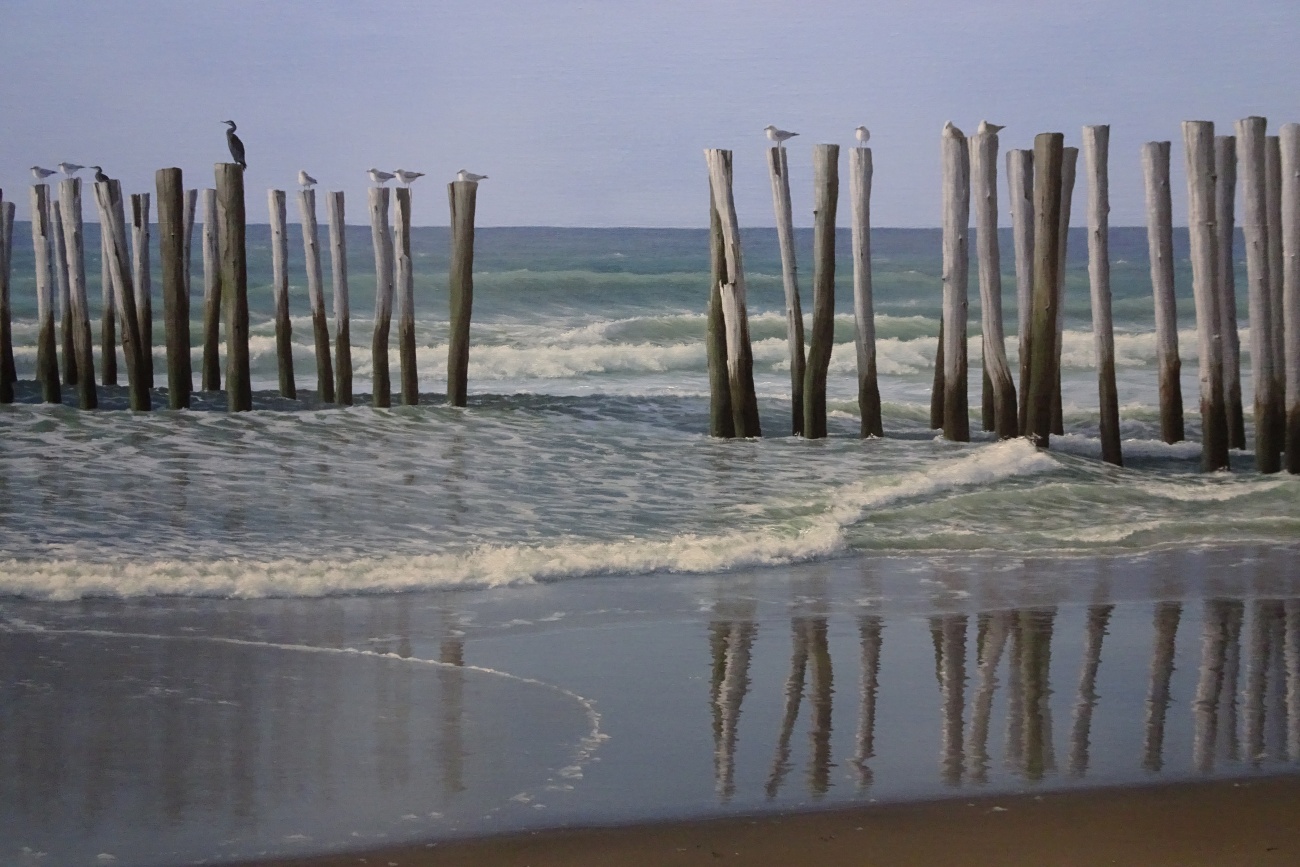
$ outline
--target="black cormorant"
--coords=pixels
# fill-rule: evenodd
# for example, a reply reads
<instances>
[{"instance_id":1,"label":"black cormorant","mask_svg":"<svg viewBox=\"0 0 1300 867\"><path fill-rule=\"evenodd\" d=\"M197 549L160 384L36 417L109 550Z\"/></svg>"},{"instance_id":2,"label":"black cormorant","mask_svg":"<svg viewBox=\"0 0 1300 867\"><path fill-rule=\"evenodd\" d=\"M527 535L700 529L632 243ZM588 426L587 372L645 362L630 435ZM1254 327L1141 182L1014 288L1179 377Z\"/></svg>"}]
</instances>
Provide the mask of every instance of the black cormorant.
<instances>
[{"instance_id":1,"label":"black cormorant","mask_svg":"<svg viewBox=\"0 0 1300 867\"><path fill-rule=\"evenodd\" d=\"M236 125L233 120L222 121L230 126L226 133L229 150L233 159L243 170L247 168L244 145L240 139L235 133Z\"/></svg>"}]
</instances>

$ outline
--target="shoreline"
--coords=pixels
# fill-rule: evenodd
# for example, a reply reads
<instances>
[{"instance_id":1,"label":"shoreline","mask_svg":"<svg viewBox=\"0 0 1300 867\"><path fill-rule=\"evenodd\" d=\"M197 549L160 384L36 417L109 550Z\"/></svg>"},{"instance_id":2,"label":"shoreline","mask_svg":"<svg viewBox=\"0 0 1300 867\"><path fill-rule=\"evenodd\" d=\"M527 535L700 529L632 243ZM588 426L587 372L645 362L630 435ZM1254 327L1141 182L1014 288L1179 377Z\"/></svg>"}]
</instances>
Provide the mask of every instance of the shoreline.
<instances>
[{"instance_id":1,"label":"shoreline","mask_svg":"<svg viewBox=\"0 0 1300 867\"><path fill-rule=\"evenodd\" d=\"M240 867L347 867L370 864L428 867L456 864L527 865L697 865L727 863L765 865L960 864L969 865L1039 864L1202 865L1288 864L1300 862L1300 774L969 797L638 824L555 829L396 846L306 857L237 862Z\"/></svg>"}]
</instances>

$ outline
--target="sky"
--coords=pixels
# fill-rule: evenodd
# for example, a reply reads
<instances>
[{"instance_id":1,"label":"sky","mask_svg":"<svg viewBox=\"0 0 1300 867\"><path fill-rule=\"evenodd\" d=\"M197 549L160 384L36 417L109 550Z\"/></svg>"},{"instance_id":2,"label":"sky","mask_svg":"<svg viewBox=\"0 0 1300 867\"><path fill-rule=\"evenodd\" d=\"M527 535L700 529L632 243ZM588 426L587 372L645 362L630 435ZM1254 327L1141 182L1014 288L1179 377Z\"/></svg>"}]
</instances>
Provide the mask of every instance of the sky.
<instances>
[{"instance_id":1,"label":"sky","mask_svg":"<svg viewBox=\"0 0 1300 867\"><path fill-rule=\"evenodd\" d=\"M1300 116L1300 15L1293 0L893 0L472 0L373 3L329 0L137 0L0 0L0 187L25 219L31 164L99 163L130 192L152 191L157 167L180 166L188 186L212 186L212 164L228 160L222 120L234 118L247 149L248 220L265 223L265 188L294 189L299 168L348 195L349 222L365 223L366 168L423 170L412 191L415 225L447 225L446 184L461 167L487 176L478 193L477 225L698 227L708 225L708 193L703 148L733 148L736 203L742 225L771 226L773 213L762 129L769 123L801 133L788 147L796 225L812 225L812 145L832 141L848 149L858 124L870 126L875 170L871 217L876 227L938 226L940 219L940 132L949 119L970 136L982 118L1002 125L1001 149L1031 147L1035 133L1057 130L1078 147L1083 124L1111 124L1111 225L1142 225L1146 219L1138 149L1145 140L1172 140L1175 220L1187 222L1180 120L1212 120L1222 134L1240 117L1269 117L1270 132ZM1085 219L1081 161L1073 221ZM849 219L845 185L839 223Z\"/></svg>"}]
</instances>

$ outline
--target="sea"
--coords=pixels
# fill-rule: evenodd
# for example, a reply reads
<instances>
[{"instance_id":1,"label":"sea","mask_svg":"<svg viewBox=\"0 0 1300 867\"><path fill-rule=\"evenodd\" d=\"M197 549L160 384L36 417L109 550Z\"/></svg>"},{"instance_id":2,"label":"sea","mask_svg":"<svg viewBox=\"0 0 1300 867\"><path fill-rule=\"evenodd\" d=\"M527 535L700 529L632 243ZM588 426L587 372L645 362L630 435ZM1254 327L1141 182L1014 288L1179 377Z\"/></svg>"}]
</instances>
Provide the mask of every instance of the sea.
<instances>
[{"instance_id":1,"label":"sea","mask_svg":"<svg viewBox=\"0 0 1300 867\"><path fill-rule=\"evenodd\" d=\"M1110 245L1123 467L1102 463L1085 230L1069 233L1062 359L1064 431L1045 449L980 430L980 298L972 267L969 326L972 442L947 442L928 423L941 303L940 231L875 229L872 266L884 437L859 436L848 231L837 232L835 338L828 379L828 438L793 437L781 262L774 228L741 230L762 437L710 438L705 330L710 246L707 229L488 227L476 231L468 406L447 405L449 230L412 229L419 404L371 406L373 266L369 226L348 226L354 407L319 400L299 229L290 227L290 291L297 400L278 394L268 226L248 226L253 412L229 414L223 392L197 392L190 410L168 411L160 298L155 294L153 412L130 412L119 348L120 385L100 387L100 410L42 403L34 378L37 327L28 224L18 222L11 263L18 401L0 409L0 853L15 863L214 863L523 829L1050 787L1296 770L1300 741L1300 479L1255 472L1253 446L1231 452L1231 470L1202 473L1194 312L1186 229L1174 231L1186 443L1160 440L1153 306L1144 227L1112 228ZM1007 352L1016 367L1018 315L1009 231L1000 234ZM1235 263L1247 432L1253 415L1244 262ZM100 304L98 226L87 225L87 272L97 345ZM196 226L191 325L197 386L203 276ZM811 311L811 229L795 231L804 311Z\"/></svg>"}]
</instances>

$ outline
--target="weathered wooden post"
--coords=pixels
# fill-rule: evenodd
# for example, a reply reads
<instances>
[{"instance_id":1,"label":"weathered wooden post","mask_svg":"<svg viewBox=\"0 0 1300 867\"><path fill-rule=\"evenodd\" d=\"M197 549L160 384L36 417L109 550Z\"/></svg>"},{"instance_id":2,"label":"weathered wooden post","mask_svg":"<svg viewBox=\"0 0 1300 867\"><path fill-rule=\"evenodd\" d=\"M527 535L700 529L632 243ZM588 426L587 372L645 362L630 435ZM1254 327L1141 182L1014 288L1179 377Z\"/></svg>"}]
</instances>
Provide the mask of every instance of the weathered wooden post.
<instances>
[{"instance_id":1,"label":"weathered wooden post","mask_svg":"<svg viewBox=\"0 0 1300 867\"><path fill-rule=\"evenodd\" d=\"M967 353L970 166L967 138L949 121L943 129L942 140L943 168L943 275L944 383L943 432L946 439L963 442L970 441L967 374Z\"/></svg>"},{"instance_id":2,"label":"weathered wooden post","mask_svg":"<svg viewBox=\"0 0 1300 867\"><path fill-rule=\"evenodd\" d=\"M882 409L878 383L871 261L871 236L870 201L873 176L873 157L870 147L857 147L850 150L850 185L852 216L852 250L858 396L862 437L883 436Z\"/></svg>"},{"instance_id":3,"label":"weathered wooden post","mask_svg":"<svg viewBox=\"0 0 1300 867\"><path fill-rule=\"evenodd\" d=\"M186 246L187 223L182 169L173 167L157 170L155 175L159 223L159 243L166 349L169 408L174 409L189 408L193 384L190 348L190 306L185 273L187 259Z\"/></svg>"},{"instance_id":4,"label":"weathered wooden post","mask_svg":"<svg viewBox=\"0 0 1300 867\"><path fill-rule=\"evenodd\" d=\"M274 311L279 389L282 396L291 399L297 399L293 361L292 328L289 311L287 260L288 246L285 190L268 190L268 208L270 213Z\"/></svg>"},{"instance_id":5,"label":"weathered wooden post","mask_svg":"<svg viewBox=\"0 0 1300 867\"><path fill-rule=\"evenodd\" d=\"M1062 193L1063 134L1058 133L1041 133L1035 137L1034 160L1034 259L1029 371L1029 396L1027 400L1025 431L1041 448L1049 445L1056 378L1054 360L1057 354L1057 306L1059 302L1059 288Z\"/></svg>"},{"instance_id":6,"label":"weathered wooden post","mask_svg":"<svg viewBox=\"0 0 1300 867\"><path fill-rule=\"evenodd\" d=\"M1287 472L1300 475L1300 124L1289 123L1282 126L1280 136L1281 216L1280 222L1283 260L1282 276L1283 294L1286 428L1285 445Z\"/></svg>"},{"instance_id":7,"label":"weathered wooden post","mask_svg":"<svg viewBox=\"0 0 1300 867\"><path fill-rule=\"evenodd\" d=\"M1202 469L1206 472L1229 468L1226 410L1222 377L1222 343L1217 292L1217 235L1214 219L1214 202L1215 188L1213 146L1214 124L1206 121L1185 121L1182 125L1185 143L1193 288L1197 318L1199 359L1200 403L1202 422Z\"/></svg>"},{"instance_id":8,"label":"weathered wooden post","mask_svg":"<svg viewBox=\"0 0 1300 867\"><path fill-rule=\"evenodd\" d=\"M38 305L38 337L36 378L41 384L43 402L50 403L61 403L54 318L54 283L51 271L51 227L49 221L49 185L42 183L32 185L30 193L31 209L31 225L35 271L35 287Z\"/></svg>"},{"instance_id":9,"label":"weathered wooden post","mask_svg":"<svg viewBox=\"0 0 1300 867\"><path fill-rule=\"evenodd\" d=\"M1276 418L1276 434L1279 450L1284 449L1285 431L1285 399L1286 377L1284 354L1285 337L1282 281L1283 257L1281 238L1281 185L1280 136L1265 136L1265 176L1270 292L1270 307L1272 328L1271 341L1274 356L1273 367L1275 378L1274 391L1277 403Z\"/></svg>"},{"instance_id":10,"label":"weathered wooden post","mask_svg":"<svg viewBox=\"0 0 1300 867\"><path fill-rule=\"evenodd\" d=\"M803 424L805 438L823 438L827 436L826 383L834 341L835 229L839 187L838 164L839 146L835 144L817 144L814 149L814 183L813 316L805 371Z\"/></svg>"},{"instance_id":11,"label":"weathered wooden post","mask_svg":"<svg viewBox=\"0 0 1300 867\"><path fill-rule=\"evenodd\" d=\"M944 352L945 338L943 317L941 309L936 347L935 363L932 384L929 425L930 429L941 429L944 425L944 402L945 386L944 377L945 363Z\"/></svg>"},{"instance_id":12,"label":"weathered wooden post","mask_svg":"<svg viewBox=\"0 0 1300 867\"><path fill-rule=\"evenodd\" d=\"M102 223L99 228L100 234L100 272L102 303L101 314L101 381L104 386L114 386L118 385L117 362L117 348L119 344L117 322L117 311L118 307L111 275L111 259L109 230Z\"/></svg>"},{"instance_id":13,"label":"weathered wooden post","mask_svg":"<svg viewBox=\"0 0 1300 867\"><path fill-rule=\"evenodd\" d=\"M203 391L219 391L221 387L220 332L222 310L221 258L219 248L219 223L216 189L208 188L202 191L204 221L202 236L202 252L204 271L204 306L201 387Z\"/></svg>"},{"instance_id":14,"label":"weathered wooden post","mask_svg":"<svg viewBox=\"0 0 1300 867\"><path fill-rule=\"evenodd\" d=\"M92 332L88 308L86 288L83 222L80 179L73 177L60 181L60 210L66 242L66 252L70 289L71 326L76 365L79 404L81 409L95 409L97 405L97 389L95 381Z\"/></svg>"},{"instance_id":15,"label":"weathered wooden post","mask_svg":"<svg viewBox=\"0 0 1300 867\"><path fill-rule=\"evenodd\" d=\"M198 189L192 189L184 192L183 209L184 216L183 237L183 263L185 287L185 295L188 300L191 296L192 237L195 220L198 197Z\"/></svg>"},{"instance_id":16,"label":"weathered wooden post","mask_svg":"<svg viewBox=\"0 0 1300 867\"><path fill-rule=\"evenodd\" d=\"M132 235L134 274L135 304L140 336L140 359L142 375L148 387L152 389L154 382L154 372L152 346L153 327L149 224L151 206L150 193L131 194L132 216Z\"/></svg>"},{"instance_id":17,"label":"weathered wooden post","mask_svg":"<svg viewBox=\"0 0 1300 867\"><path fill-rule=\"evenodd\" d=\"M1146 195L1148 244L1151 280L1154 300L1159 395L1162 438L1166 443L1180 442L1184 437L1184 424L1180 377L1181 363L1179 355L1172 241L1172 213L1170 179L1170 141L1144 143L1141 151Z\"/></svg>"},{"instance_id":18,"label":"weathered wooden post","mask_svg":"<svg viewBox=\"0 0 1300 867\"><path fill-rule=\"evenodd\" d=\"M982 336L984 369L989 379L993 408L992 428L1001 439L1018 436L1017 404L1015 388L1006 354L1002 306L1001 262L998 235L997 186L998 127L982 123L979 130L970 143L971 170L975 201L982 322Z\"/></svg>"},{"instance_id":19,"label":"weathered wooden post","mask_svg":"<svg viewBox=\"0 0 1300 867\"><path fill-rule=\"evenodd\" d=\"M1234 137L1217 135L1214 141L1216 178L1215 197L1215 216L1218 234L1218 283L1220 307L1220 320L1223 339L1223 372L1229 443L1229 448L1245 449L1246 445L1240 377L1240 349L1236 308L1234 262L1236 167L1236 142Z\"/></svg>"},{"instance_id":20,"label":"weathered wooden post","mask_svg":"<svg viewBox=\"0 0 1300 867\"><path fill-rule=\"evenodd\" d=\"M467 383L470 330L473 296L473 256L477 181L457 181L448 184L451 236L451 259L449 271L450 306L450 330L447 397L452 406L465 406L467 401Z\"/></svg>"},{"instance_id":21,"label":"weathered wooden post","mask_svg":"<svg viewBox=\"0 0 1300 867\"><path fill-rule=\"evenodd\" d=\"M393 282L392 241L388 222L389 204L389 189L381 187L372 187L369 191L369 199L376 278L375 320L372 341L373 394L372 399L374 407L391 407L391 388L389 372L389 335L394 287ZM455 327L453 323L451 344L455 345Z\"/></svg>"},{"instance_id":22,"label":"weathered wooden post","mask_svg":"<svg viewBox=\"0 0 1300 867\"><path fill-rule=\"evenodd\" d=\"M15 203L4 201L0 192L0 403L12 403L14 399L13 384L17 378L13 355L10 289L12 230Z\"/></svg>"},{"instance_id":23,"label":"weathered wooden post","mask_svg":"<svg viewBox=\"0 0 1300 867\"><path fill-rule=\"evenodd\" d=\"M722 286L726 276L726 263L721 218L713 203L712 182L710 178L710 287L707 313L706 348L710 387L710 436L724 438L735 437L735 428L731 405L727 366L726 324L723 313Z\"/></svg>"},{"instance_id":24,"label":"weathered wooden post","mask_svg":"<svg viewBox=\"0 0 1300 867\"><path fill-rule=\"evenodd\" d=\"M725 274L720 282L723 313L726 329L727 368L735 435L739 437L760 437L761 429L752 374L752 357L747 318L746 289L738 225L732 189L732 151L720 149L706 149L704 153L708 167L714 208L718 211L723 239Z\"/></svg>"},{"instance_id":25,"label":"weathered wooden post","mask_svg":"<svg viewBox=\"0 0 1300 867\"><path fill-rule=\"evenodd\" d=\"M238 163L219 163L214 166L216 194L221 296L226 316L226 385L229 412L252 410L248 323L245 196L243 170Z\"/></svg>"},{"instance_id":26,"label":"weathered wooden post","mask_svg":"<svg viewBox=\"0 0 1300 867\"><path fill-rule=\"evenodd\" d=\"M53 235L53 268L58 292L59 340L63 384L74 386L77 382L77 371L72 334L72 323L69 276L66 253L66 242L61 215L61 206L58 198L51 194L49 203L50 211L50 222Z\"/></svg>"},{"instance_id":27,"label":"weathered wooden post","mask_svg":"<svg viewBox=\"0 0 1300 867\"><path fill-rule=\"evenodd\" d=\"M1108 163L1109 125L1091 125L1083 127L1083 145L1089 182L1089 271L1092 317L1097 360L1100 414L1100 434L1103 461L1119 466L1123 465L1120 434L1110 278L1109 245L1109 196Z\"/></svg>"},{"instance_id":28,"label":"weathered wooden post","mask_svg":"<svg viewBox=\"0 0 1300 867\"><path fill-rule=\"evenodd\" d=\"M318 398L325 403L335 403L335 388L328 327L324 305L315 193L315 189L302 189L298 196L305 261L308 294L312 320L317 376Z\"/></svg>"},{"instance_id":29,"label":"weathered wooden post","mask_svg":"<svg viewBox=\"0 0 1300 867\"><path fill-rule=\"evenodd\" d=\"M1032 150L1012 150L1007 153L1007 172L1013 234L1017 296L1019 373L1018 418L1019 432L1024 433L1029 387L1029 361L1031 353L1029 346L1030 325L1032 320L1032 302L1034 243L1034 170Z\"/></svg>"},{"instance_id":30,"label":"weathered wooden post","mask_svg":"<svg viewBox=\"0 0 1300 867\"><path fill-rule=\"evenodd\" d=\"M345 204L343 191L330 192L327 199L329 215L333 300L335 321L336 381L336 398L340 405L353 406L349 300L345 224Z\"/></svg>"},{"instance_id":31,"label":"weathered wooden post","mask_svg":"<svg viewBox=\"0 0 1300 867\"><path fill-rule=\"evenodd\" d=\"M1053 360L1055 381L1052 408L1052 433L1064 434L1061 378L1061 358L1063 347L1063 335L1069 223L1072 209L1072 195L1076 180L1078 149L1066 146L1063 150L1062 174L1061 215L1059 230L1061 236L1059 253L1058 294L1055 354Z\"/></svg>"},{"instance_id":32,"label":"weathered wooden post","mask_svg":"<svg viewBox=\"0 0 1300 867\"><path fill-rule=\"evenodd\" d=\"M1243 227L1246 247L1250 326L1250 351L1255 393L1255 440L1257 469L1264 473L1278 472L1281 467L1280 414L1283 402L1277 392L1278 377L1274 365L1276 354L1273 347L1273 311L1268 247L1265 118L1253 116L1238 121L1236 126L1238 154L1243 192Z\"/></svg>"},{"instance_id":33,"label":"weathered wooden post","mask_svg":"<svg viewBox=\"0 0 1300 867\"><path fill-rule=\"evenodd\" d=\"M418 376L414 327L414 298L410 230L410 187L402 187L395 191L395 213L396 291L398 311L398 337L401 374L401 401L403 405L414 405L419 404Z\"/></svg>"},{"instance_id":34,"label":"weathered wooden post","mask_svg":"<svg viewBox=\"0 0 1300 867\"><path fill-rule=\"evenodd\" d=\"M127 252L126 222L123 199L119 180L96 182L95 191L102 232L106 231L109 261L109 277L121 317L122 343L127 369L130 408L135 411L147 411L151 409L150 384L144 375L142 346L131 267Z\"/></svg>"},{"instance_id":35,"label":"weathered wooden post","mask_svg":"<svg viewBox=\"0 0 1300 867\"><path fill-rule=\"evenodd\" d=\"M792 404L792 434L801 435L805 432L804 411L805 351L803 318L797 274L791 199L789 183L787 150L779 145L769 149L768 157L776 225L781 256L783 285L785 295L788 345L791 370Z\"/></svg>"}]
</instances>

